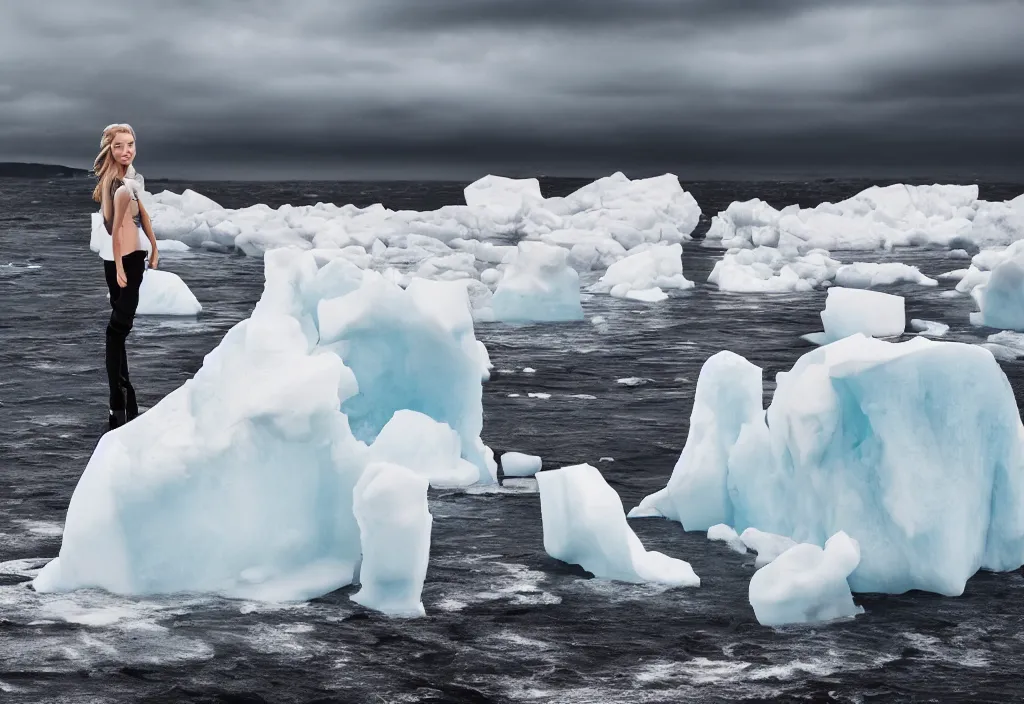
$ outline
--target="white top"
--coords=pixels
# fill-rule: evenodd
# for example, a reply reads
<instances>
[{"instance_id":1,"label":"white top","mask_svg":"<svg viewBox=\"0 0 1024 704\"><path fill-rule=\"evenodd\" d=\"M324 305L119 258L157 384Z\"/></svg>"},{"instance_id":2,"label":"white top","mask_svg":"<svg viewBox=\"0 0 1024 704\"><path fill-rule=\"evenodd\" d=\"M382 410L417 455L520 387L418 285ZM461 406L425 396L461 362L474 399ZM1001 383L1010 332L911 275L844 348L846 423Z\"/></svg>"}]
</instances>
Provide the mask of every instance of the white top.
<instances>
[{"instance_id":1,"label":"white top","mask_svg":"<svg viewBox=\"0 0 1024 704\"><path fill-rule=\"evenodd\" d=\"M93 215L90 248L99 254L102 259L108 261L113 261L112 238L107 232L104 223L102 205L100 211ZM115 195L123 190L127 190L133 201L138 201L141 194L144 190L142 176L135 171L134 167L130 165L123 180L123 185L116 188ZM131 242L127 242L129 250L122 253L127 255L132 251L143 250L148 253L152 250L149 240L142 228L137 227L137 242L134 248L130 248Z\"/></svg>"}]
</instances>

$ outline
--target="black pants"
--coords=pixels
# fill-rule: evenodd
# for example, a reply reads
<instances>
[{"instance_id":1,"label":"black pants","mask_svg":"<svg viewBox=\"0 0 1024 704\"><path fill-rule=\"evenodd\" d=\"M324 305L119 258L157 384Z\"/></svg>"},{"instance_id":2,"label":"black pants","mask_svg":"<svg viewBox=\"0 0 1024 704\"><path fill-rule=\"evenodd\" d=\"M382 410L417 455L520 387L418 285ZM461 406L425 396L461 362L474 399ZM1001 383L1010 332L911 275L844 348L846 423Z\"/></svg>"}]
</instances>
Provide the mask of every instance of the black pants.
<instances>
[{"instance_id":1,"label":"black pants","mask_svg":"<svg viewBox=\"0 0 1024 704\"><path fill-rule=\"evenodd\" d=\"M109 408L115 411L126 410L128 419L136 417L138 413L135 391L130 381L125 344L126 339L132 328L139 301L139 292L146 264L146 251L138 250L121 257L128 286L122 288L117 284L116 269L114 261L104 261L105 276L109 291L112 311L106 332L105 362L109 386Z\"/></svg>"}]
</instances>

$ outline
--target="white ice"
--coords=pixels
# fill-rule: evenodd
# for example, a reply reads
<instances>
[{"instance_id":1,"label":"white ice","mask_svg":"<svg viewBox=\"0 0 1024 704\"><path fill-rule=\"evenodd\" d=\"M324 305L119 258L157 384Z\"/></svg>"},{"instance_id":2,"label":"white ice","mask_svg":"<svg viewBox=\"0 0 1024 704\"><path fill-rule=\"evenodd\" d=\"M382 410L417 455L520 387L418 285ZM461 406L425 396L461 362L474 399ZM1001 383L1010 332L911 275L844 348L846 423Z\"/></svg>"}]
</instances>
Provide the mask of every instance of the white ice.
<instances>
[{"instance_id":1,"label":"white ice","mask_svg":"<svg viewBox=\"0 0 1024 704\"><path fill-rule=\"evenodd\" d=\"M729 351L720 351L706 360L698 378L686 441L665 489L644 498L640 504L629 512L629 517L664 517L681 522L686 530L707 530L719 523L732 525L726 473L729 452L736 442L742 427L761 418L763 414L761 369L740 356Z\"/></svg>"},{"instance_id":2,"label":"white ice","mask_svg":"<svg viewBox=\"0 0 1024 704\"><path fill-rule=\"evenodd\" d=\"M910 322L911 329L922 335L930 337L943 337L948 331L950 326L944 323L920 319L912 319Z\"/></svg>"},{"instance_id":3,"label":"white ice","mask_svg":"<svg viewBox=\"0 0 1024 704\"><path fill-rule=\"evenodd\" d=\"M637 583L653 582L676 586L699 586L700 581L688 563L656 551L647 551L629 526L618 495L596 468L588 464L583 464L538 472L536 476L540 492L544 547L548 554L556 559L579 565L599 578Z\"/></svg>"},{"instance_id":4,"label":"white ice","mask_svg":"<svg viewBox=\"0 0 1024 704\"><path fill-rule=\"evenodd\" d=\"M713 218L707 235L706 244L732 248L777 247L804 253L812 249L839 250L864 250L925 245L959 248L966 241L978 246L1010 243L1024 237L1024 197L1002 203L979 201L977 185L912 185L896 184L882 187L872 186L846 200L836 203L822 203L812 209L792 205L779 210L758 199L733 203Z\"/></svg>"},{"instance_id":5,"label":"white ice","mask_svg":"<svg viewBox=\"0 0 1024 704\"><path fill-rule=\"evenodd\" d=\"M854 334L860 334L876 337L892 337L902 335L906 328L904 297L875 291L840 287L836 286L828 289L825 308L820 314L824 329L824 333L813 333L804 337L819 344L826 344Z\"/></svg>"},{"instance_id":6,"label":"white ice","mask_svg":"<svg viewBox=\"0 0 1024 704\"><path fill-rule=\"evenodd\" d=\"M803 543L789 548L769 564L758 570L751 579L748 592L749 600L759 624L767 626L824 622L860 614L865 610L854 603L847 578L860 562L860 553L858 543L840 530L826 541L824 551L819 545Z\"/></svg>"},{"instance_id":7,"label":"white ice","mask_svg":"<svg viewBox=\"0 0 1024 704\"><path fill-rule=\"evenodd\" d=\"M747 554L747 548L740 537L732 527L725 524L717 524L710 527L707 531L707 539L713 541L725 542L731 549L738 553L743 554Z\"/></svg>"},{"instance_id":8,"label":"white ice","mask_svg":"<svg viewBox=\"0 0 1024 704\"><path fill-rule=\"evenodd\" d=\"M686 289L693 288L695 284L684 277L682 259L682 244L676 244L651 246L627 256L612 264L598 281L589 288L591 292L608 293L614 297L656 301L668 297L659 289ZM659 296L653 290L658 290Z\"/></svg>"},{"instance_id":9,"label":"white ice","mask_svg":"<svg viewBox=\"0 0 1024 704\"><path fill-rule=\"evenodd\" d=\"M820 287L834 278L842 263L832 258L827 250L811 250L801 254L794 250L787 251L774 247L758 246L753 249L734 248L727 251L721 260L717 261L707 281L717 286L720 290L741 293L788 292L809 291Z\"/></svg>"},{"instance_id":10,"label":"white ice","mask_svg":"<svg viewBox=\"0 0 1024 704\"><path fill-rule=\"evenodd\" d=\"M584 317L580 301L579 274L567 264L568 253L566 249L541 242L525 241L519 243L514 257L499 282L491 300L494 319L507 322L580 320Z\"/></svg>"},{"instance_id":11,"label":"white ice","mask_svg":"<svg viewBox=\"0 0 1024 704\"><path fill-rule=\"evenodd\" d=\"M491 313L488 297L509 269L508 257L520 240L542 242L568 251L567 262L576 272L603 269L642 246L677 243L689 239L699 220L701 209L673 174L632 181L620 172L593 182L564 197L543 198L537 179L512 179L490 174L464 188L466 205L448 205L432 211L394 211L377 204L362 208L349 204L284 205L275 210L264 204L229 210L193 190L142 194L158 237L182 242L193 248L220 251L237 250L252 256L262 256L266 251L288 246L315 250L317 258L342 257L359 267L384 272L392 269L395 282L405 286L411 278L472 281L470 295L479 320L488 320Z\"/></svg>"},{"instance_id":12,"label":"white ice","mask_svg":"<svg viewBox=\"0 0 1024 704\"><path fill-rule=\"evenodd\" d=\"M975 258L967 275L958 285L957 290L969 289L980 311L970 314L972 324L1006 330L1024 331L1024 239L999 252L981 252ZM994 264L987 276L981 273L979 264ZM983 262L988 254L996 255L987 262Z\"/></svg>"},{"instance_id":13,"label":"white ice","mask_svg":"<svg viewBox=\"0 0 1024 704\"><path fill-rule=\"evenodd\" d=\"M427 501L428 482L425 477L403 466L382 462L372 462L367 466L355 487L353 509L359 528L362 556L359 574L360 590L350 598L363 606L396 616L425 616L421 595L429 560L432 520Z\"/></svg>"},{"instance_id":14,"label":"white ice","mask_svg":"<svg viewBox=\"0 0 1024 704\"><path fill-rule=\"evenodd\" d=\"M542 458L538 456L513 451L502 453L500 460L501 466L504 476L509 477L528 477L533 476L542 468Z\"/></svg>"},{"instance_id":15,"label":"white ice","mask_svg":"<svg viewBox=\"0 0 1024 704\"><path fill-rule=\"evenodd\" d=\"M901 593L915 588L947 595L961 595L967 579L980 569L1007 571L1024 565L1024 431L1010 383L990 352L975 345L935 341L920 336L903 343L891 343L857 334L804 354L789 372L779 373L773 399L763 419L739 404L721 403L719 424L732 424L737 416L749 416L731 447L726 444L700 463L680 463L666 488L642 502L660 507L691 506L690 512L679 515L685 529L698 530L725 522L740 531L748 527L819 545L841 529L861 545L861 562L849 579L854 591ZM708 376L709 392L722 382ZM699 399L705 381L703 373L696 392Z\"/></svg>"},{"instance_id":16,"label":"white ice","mask_svg":"<svg viewBox=\"0 0 1024 704\"><path fill-rule=\"evenodd\" d=\"M757 553L757 557L755 561L755 568L759 569L775 560L778 556L790 548L796 545L795 541L787 537L764 532L752 527L748 527L740 534L740 539L746 548Z\"/></svg>"},{"instance_id":17,"label":"white ice","mask_svg":"<svg viewBox=\"0 0 1024 704\"><path fill-rule=\"evenodd\" d=\"M157 268L145 270L139 292L138 315L164 315L187 316L196 315L202 311L202 306L187 285L176 273Z\"/></svg>"},{"instance_id":18,"label":"white ice","mask_svg":"<svg viewBox=\"0 0 1024 704\"><path fill-rule=\"evenodd\" d=\"M859 288L864 289L888 285L901 282L907 282L927 286L938 286L938 281L922 274L917 267L895 262L877 263L866 263L861 262L842 266L837 270L834 281L836 285L849 288Z\"/></svg>"},{"instance_id":19,"label":"white ice","mask_svg":"<svg viewBox=\"0 0 1024 704\"><path fill-rule=\"evenodd\" d=\"M460 436L460 457L475 465L481 482L492 484L498 467L480 439L483 358L474 334L465 289L456 282L420 281L404 290L375 272L363 272L342 259L319 266L312 253L281 248L266 255L266 289L250 317L233 327L207 356L197 374L134 421L102 436L70 500L59 557L48 564L33 583L40 592L96 587L123 594L207 592L265 600L304 600L349 584L361 553L359 531L353 511L353 490L373 453L369 446L398 410L417 411L451 427Z\"/></svg>"}]
</instances>

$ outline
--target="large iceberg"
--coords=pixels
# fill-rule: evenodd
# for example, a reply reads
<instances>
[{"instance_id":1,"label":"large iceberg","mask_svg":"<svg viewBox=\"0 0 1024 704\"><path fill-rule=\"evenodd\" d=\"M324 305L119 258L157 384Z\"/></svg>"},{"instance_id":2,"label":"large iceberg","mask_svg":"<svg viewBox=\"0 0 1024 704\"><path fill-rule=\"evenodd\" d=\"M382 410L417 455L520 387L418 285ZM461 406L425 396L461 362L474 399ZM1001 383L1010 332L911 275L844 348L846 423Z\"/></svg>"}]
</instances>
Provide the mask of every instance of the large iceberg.
<instances>
[{"instance_id":1,"label":"large iceberg","mask_svg":"<svg viewBox=\"0 0 1024 704\"><path fill-rule=\"evenodd\" d=\"M319 266L312 253L283 248L266 254L266 287L251 316L231 329L193 377L137 419L102 436L70 500L59 557L45 566L33 583L38 591L61 591L94 586L125 595L193 591L261 599L307 599L350 583L361 558L360 531L353 509L353 491L367 465L378 458L416 456L384 445L418 442L399 433L380 433L400 410L416 411L450 427L459 437L460 457L475 466L480 482L494 482L498 466L480 439L483 356L474 335L465 288L454 282L421 281L405 290L375 272L364 272L342 259Z\"/></svg>"},{"instance_id":2,"label":"large iceberg","mask_svg":"<svg viewBox=\"0 0 1024 704\"><path fill-rule=\"evenodd\" d=\"M579 320L583 318L580 296L579 274L567 264L568 250L541 242L524 241L519 243L515 256L499 282L491 300L494 320L507 322Z\"/></svg>"},{"instance_id":3,"label":"large iceberg","mask_svg":"<svg viewBox=\"0 0 1024 704\"><path fill-rule=\"evenodd\" d=\"M535 474L540 492L544 546L547 553L558 560L579 565L599 578L631 582L653 582L676 586L699 586L700 581L688 563L656 551L647 551L629 526L618 495L596 468L588 463L539 472Z\"/></svg>"},{"instance_id":4,"label":"large iceberg","mask_svg":"<svg viewBox=\"0 0 1024 704\"><path fill-rule=\"evenodd\" d=\"M804 543L792 546L754 574L749 584L748 597L759 623L767 626L828 621L860 614L865 610L854 603L847 578L860 562L860 551L856 541L841 531L827 539L823 549L817 545Z\"/></svg>"},{"instance_id":5,"label":"large iceberg","mask_svg":"<svg viewBox=\"0 0 1024 704\"><path fill-rule=\"evenodd\" d=\"M900 593L916 588L948 595L961 595L968 578L980 569L1014 570L1024 563L1024 431L1009 381L990 352L978 346L919 338L896 344L857 334L804 354L790 371L778 374L775 394L766 413L708 403L700 387L734 383L733 397L753 396L753 375L700 375L694 414L720 413L721 421L692 428L683 454L692 457L701 446L709 446L704 463L679 462L667 488L643 501L641 515L678 515L686 530L701 530L716 523L727 523L741 531L749 527L817 545L841 530L859 543L862 559L848 581L854 591ZM737 414L747 418L732 443Z\"/></svg>"}]
</instances>

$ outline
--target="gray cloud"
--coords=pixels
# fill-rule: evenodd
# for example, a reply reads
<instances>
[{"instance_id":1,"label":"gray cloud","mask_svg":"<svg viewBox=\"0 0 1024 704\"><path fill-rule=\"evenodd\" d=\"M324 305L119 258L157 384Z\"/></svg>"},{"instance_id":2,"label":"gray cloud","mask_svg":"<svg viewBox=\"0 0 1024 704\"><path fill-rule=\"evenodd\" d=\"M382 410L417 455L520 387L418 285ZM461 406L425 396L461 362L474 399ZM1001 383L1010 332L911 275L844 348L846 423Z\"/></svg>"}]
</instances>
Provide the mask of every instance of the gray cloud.
<instances>
[{"instance_id":1,"label":"gray cloud","mask_svg":"<svg viewBox=\"0 0 1024 704\"><path fill-rule=\"evenodd\" d=\"M1024 144L1024 48L1018 34L1024 23L1024 2L991 0L963 3L929 0L895 3L870 0L617 0L294 0L191 0L172 3L144 0L122 5L76 0L0 4L0 160L54 161L83 166L91 162L103 124L128 120L139 132L139 167L146 175L297 177L382 175L475 177L489 171L598 174L620 169L636 174L669 170L683 174L720 173L904 169L906 175L1016 173Z\"/></svg>"}]
</instances>

